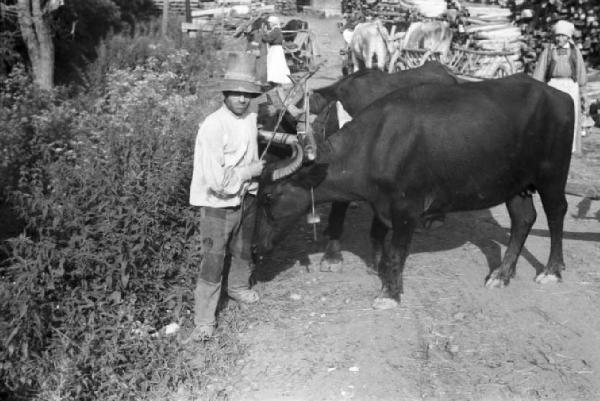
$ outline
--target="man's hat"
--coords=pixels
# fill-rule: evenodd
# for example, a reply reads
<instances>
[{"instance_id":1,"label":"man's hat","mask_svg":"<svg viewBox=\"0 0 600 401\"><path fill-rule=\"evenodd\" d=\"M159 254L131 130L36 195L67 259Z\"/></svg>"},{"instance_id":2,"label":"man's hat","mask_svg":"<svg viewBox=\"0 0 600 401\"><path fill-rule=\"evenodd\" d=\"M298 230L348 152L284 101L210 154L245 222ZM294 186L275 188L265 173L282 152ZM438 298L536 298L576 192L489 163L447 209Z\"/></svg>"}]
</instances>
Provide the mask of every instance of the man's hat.
<instances>
[{"instance_id":1,"label":"man's hat","mask_svg":"<svg viewBox=\"0 0 600 401\"><path fill-rule=\"evenodd\" d=\"M256 56L251 54L239 52L233 52L228 54L228 55L224 79L222 83L221 91L231 91L258 94L262 93L261 85L257 78L256 69Z\"/></svg>"},{"instance_id":2,"label":"man's hat","mask_svg":"<svg viewBox=\"0 0 600 401\"><path fill-rule=\"evenodd\" d=\"M553 30L555 35L564 35L570 38L572 38L575 28L573 23L564 20L560 20L554 25Z\"/></svg>"}]
</instances>

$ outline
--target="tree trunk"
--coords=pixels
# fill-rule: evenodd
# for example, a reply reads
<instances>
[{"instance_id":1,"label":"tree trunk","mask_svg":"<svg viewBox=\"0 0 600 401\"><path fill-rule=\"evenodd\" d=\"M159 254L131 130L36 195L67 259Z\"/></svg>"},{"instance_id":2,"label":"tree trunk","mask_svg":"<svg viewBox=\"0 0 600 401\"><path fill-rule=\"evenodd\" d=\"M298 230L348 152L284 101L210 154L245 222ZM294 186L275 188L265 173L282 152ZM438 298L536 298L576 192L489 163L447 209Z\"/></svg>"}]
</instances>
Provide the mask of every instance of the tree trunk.
<instances>
[{"instance_id":1,"label":"tree trunk","mask_svg":"<svg viewBox=\"0 0 600 401\"><path fill-rule=\"evenodd\" d=\"M18 19L21 32L23 39L26 44L33 71L34 81L41 89L52 89L54 84L54 69L55 53L51 30L49 22L49 13L42 10L42 0L18 0L17 4L18 8Z\"/></svg>"},{"instance_id":2,"label":"tree trunk","mask_svg":"<svg viewBox=\"0 0 600 401\"><path fill-rule=\"evenodd\" d=\"M192 21L191 11L191 7L190 0L185 0L185 13L186 23L191 23Z\"/></svg>"},{"instance_id":3,"label":"tree trunk","mask_svg":"<svg viewBox=\"0 0 600 401\"><path fill-rule=\"evenodd\" d=\"M169 0L163 0L162 17L161 31L161 35L162 39L167 39L168 20Z\"/></svg>"}]
</instances>

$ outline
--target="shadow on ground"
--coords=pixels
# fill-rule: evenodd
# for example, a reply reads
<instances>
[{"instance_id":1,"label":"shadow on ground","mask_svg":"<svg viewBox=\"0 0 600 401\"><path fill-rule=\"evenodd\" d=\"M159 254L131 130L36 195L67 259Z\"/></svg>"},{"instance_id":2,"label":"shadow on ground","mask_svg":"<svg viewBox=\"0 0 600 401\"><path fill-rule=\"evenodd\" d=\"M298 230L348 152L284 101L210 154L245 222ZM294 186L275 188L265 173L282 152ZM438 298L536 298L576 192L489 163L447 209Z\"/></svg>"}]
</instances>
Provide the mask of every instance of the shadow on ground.
<instances>
[{"instance_id":1,"label":"shadow on ground","mask_svg":"<svg viewBox=\"0 0 600 401\"><path fill-rule=\"evenodd\" d=\"M418 231L413 238L411 246L411 254L445 251L461 247L468 243L475 245L484 254L489 271L501 263L502 251L508 244L510 237L510 229L500 225L493 216L490 209L476 211L453 213L447 216L444 225L435 229ZM328 238L322 234L325 227L321 225L317 226L317 241L314 240L312 227L300 220L297 226L257 268L255 276L258 281L271 281L279 274L299 263L307 268L319 268L310 265L309 255L323 252ZM360 257L367 265L371 265L371 248L368 236L372 214L368 205L360 204L356 207L349 210L342 239L342 249ZM600 210L592 217L588 216L592 202L584 197L578 204L575 212L569 211L570 217L580 220L600 220ZM595 242L600 242L600 232L576 232L564 231L564 239ZM543 270L546 261L541 261L524 246L521 255L535 270L536 275ZM548 229L533 229L529 235L548 238L548 248L550 245ZM321 205L318 209L323 221L329 212L329 206ZM538 210L538 220L544 211Z\"/></svg>"}]
</instances>

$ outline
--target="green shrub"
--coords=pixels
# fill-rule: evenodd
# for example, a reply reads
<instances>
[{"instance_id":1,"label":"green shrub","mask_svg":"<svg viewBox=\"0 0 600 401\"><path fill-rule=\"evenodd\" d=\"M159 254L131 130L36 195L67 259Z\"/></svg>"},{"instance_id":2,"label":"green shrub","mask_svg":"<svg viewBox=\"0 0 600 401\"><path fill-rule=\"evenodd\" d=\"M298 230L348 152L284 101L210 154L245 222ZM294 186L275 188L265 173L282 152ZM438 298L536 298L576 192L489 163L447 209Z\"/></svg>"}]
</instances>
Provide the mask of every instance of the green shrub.
<instances>
[{"instance_id":1,"label":"green shrub","mask_svg":"<svg viewBox=\"0 0 600 401\"><path fill-rule=\"evenodd\" d=\"M187 268L187 244L192 229L188 198L194 137L200 120L217 107L221 97L214 93L190 93L186 80L194 75L189 51L182 50L149 57L136 68L112 68L94 92L68 101L58 93L38 93L22 72L14 74L2 87L7 100L3 105L0 122L10 127L11 134L2 140L3 167L18 172L19 181L10 183L10 199L27 223L27 234L10 240L12 258L0 268L0 381L5 388L14 391L30 388L36 391L38 400L137 400L184 389L190 394L199 394L213 376L224 374L230 355L222 352L224 347L236 349L235 341L224 335L191 354L181 348L173 338L162 334L160 329L173 321L185 325L189 317L193 276Z\"/></svg>"},{"instance_id":2,"label":"green shrub","mask_svg":"<svg viewBox=\"0 0 600 401\"><path fill-rule=\"evenodd\" d=\"M22 66L16 66L5 80L0 81L0 92L2 100L0 111L0 124L3 128L3 132L0 136L0 190L17 187L20 176L26 175L25 180L45 180L41 175L44 165L56 159L55 149L63 149L69 146L70 137L72 133L72 122L76 113L71 102L67 101L64 91L38 91Z\"/></svg>"},{"instance_id":3,"label":"green shrub","mask_svg":"<svg viewBox=\"0 0 600 401\"><path fill-rule=\"evenodd\" d=\"M153 58L159 66L165 63L176 69L176 73L180 75L180 81L192 92L209 78L216 74L219 68L215 53L222 45L220 36L214 35L201 35L195 38L184 36L179 28L182 20L173 18L169 23L170 30L167 39L160 38L160 26L155 20L137 25L135 32L131 35L121 33L110 35L100 43L97 49L97 58L89 67L87 73L88 85L92 88L104 87L105 79L110 71L132 69L144 64L148 59ZM172 57L181 59L185 56L185 63L174 63Z\"/></svg>"}]
</instances>

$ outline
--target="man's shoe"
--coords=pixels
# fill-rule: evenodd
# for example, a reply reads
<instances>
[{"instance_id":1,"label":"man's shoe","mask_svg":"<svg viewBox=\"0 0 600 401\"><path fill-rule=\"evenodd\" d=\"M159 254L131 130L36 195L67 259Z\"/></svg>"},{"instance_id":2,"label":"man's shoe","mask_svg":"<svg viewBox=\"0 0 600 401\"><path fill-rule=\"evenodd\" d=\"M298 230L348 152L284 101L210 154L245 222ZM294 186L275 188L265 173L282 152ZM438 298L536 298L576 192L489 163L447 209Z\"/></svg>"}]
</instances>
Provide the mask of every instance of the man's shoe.
<instances>
[{"instance_id":1,"label":"man's shoe","mask_svg":"<svg viewBox=\"0 0 600 401\"><path fill-rule=\"evenodd\" d=\"M246 304L250 304L258 302L260 298L259 294L254 290L250 289L241 289L239 290L228 290L229 297L238 302Z\"/></svg>"},{"instance_id":2,"label":"man's shoe","mask_svg":"<svg viewBox=\"0 0 600 401\"><path fill-rule=\"evenodd\" d=\"M202 325L194 328L187 336L183 335L180 338L180 344L186 345L195 342L200 342L209 340L213 336L215 327L212 325Z\"/></svg>"}]
</instances>

